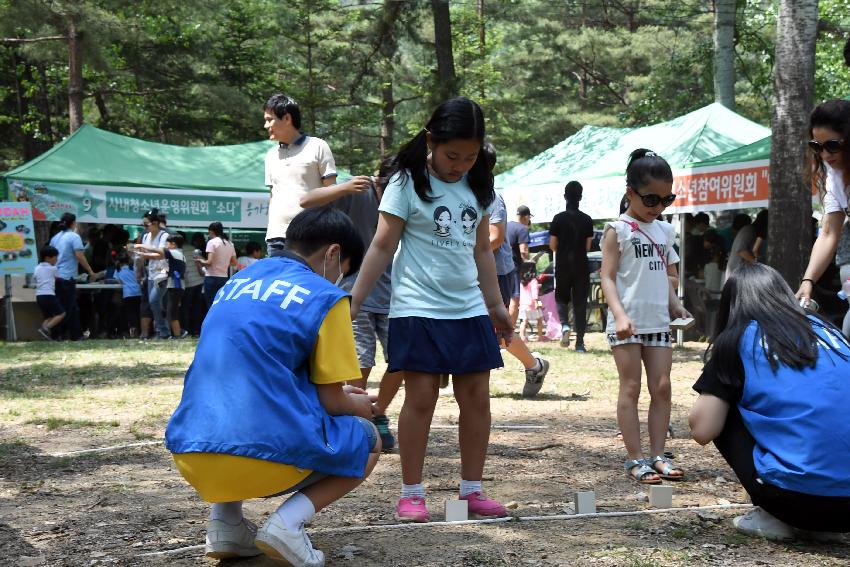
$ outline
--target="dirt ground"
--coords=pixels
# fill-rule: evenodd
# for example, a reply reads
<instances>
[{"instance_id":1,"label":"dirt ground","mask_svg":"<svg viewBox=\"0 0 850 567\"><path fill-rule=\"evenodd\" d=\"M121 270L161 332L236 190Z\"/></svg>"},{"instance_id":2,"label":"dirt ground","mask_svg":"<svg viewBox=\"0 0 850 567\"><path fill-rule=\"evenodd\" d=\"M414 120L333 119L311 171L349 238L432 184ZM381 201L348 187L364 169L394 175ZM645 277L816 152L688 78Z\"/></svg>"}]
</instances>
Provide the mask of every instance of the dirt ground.
<instances>
[{"instance_id":1,"label":"dirt ground","mask_svg":"<svg viewBox=\"0 0 850 567\"><path fill-rule=\"evenodd\" d=\"M92 341L80 344L13 344L0 346L0 555L3 566L217 565L195 547L176 554L143 555L203 544L207 508L177 473L167 452L159 443L78 456L57 456L74 450L161 440L167 419L179 399L183 374L193 354L194 341ZM395 529L355 529L396 523L393 514L400 483L397 453L383 455L373 475L356 491L317 515L309 531L315 545L326 552L328 566L382 565L393 566L658 566L725 565L827 566L850 565L850 538L838 544L775 544L741 536L731 527L731 519L743 510L720 510L461 526L432 525ZM524 378L519 364L511 359L492 378L493 428L485 475L487 494L509 504L517 517L571 515L574 491L595 490L598 512L649 510L645 488L629 480L621 470L624 456L614 417L617 381L614 365L601 334L590 334L588 355L580 355L551 343L536 348L552 361L552 369L539 398L527 401L518 396ZM688 438L687 413L695 396L690 387L699 374L703 344L691 343L675 350L673 424L677 436L667 443L688 478L674 485L674 508L747 502L747 497L713 446L702 448ZM457 407L450 388L441 393L424 472L433 519L442 520L443 501L456 497L459 466L456 425ZM260 522L281 503L278 498L246 502L246 516ZM220 565L272 566L272 562L257 558ZM404 393L391 406L390 417L394 425ZM504 429L504 425L537 425L541 429ZM641 402L645 414L648 395Z\"/></svg>"}]
</instances>

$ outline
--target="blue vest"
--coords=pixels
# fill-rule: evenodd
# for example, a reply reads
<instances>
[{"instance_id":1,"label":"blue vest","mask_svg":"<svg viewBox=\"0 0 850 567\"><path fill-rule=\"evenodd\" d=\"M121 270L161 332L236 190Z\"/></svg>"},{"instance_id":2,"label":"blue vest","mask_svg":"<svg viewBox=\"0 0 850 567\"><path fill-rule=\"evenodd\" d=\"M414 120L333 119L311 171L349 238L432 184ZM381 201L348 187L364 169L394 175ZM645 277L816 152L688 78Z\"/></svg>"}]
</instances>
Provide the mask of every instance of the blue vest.
<instances>
[{"instance_id":1,"label":"blue vest","mask_svg":"<svg viewBox=\"0 0 850 567\"><path fill-rule=\"evenodd\" d=\"M819 356L815 367L797 371L781 364L774 374L760 345L757 322L752 322L740 339L739 350L745 373L744 387L739 407L744 423L755 440L753 452L755 469L764 481L777 487L812 495L839 497L850 497L850 421L847 416L850 399L850 360L844 360L837 353L850 357L850 349L837 334L812 326L820 338Z\"/></svg>"},{"instance_id":2,"label":"blue vest","mask_svg":"<svg viewBox=\"0 0 850 567\"><path fill-rule=\"evenodd\" d=\"M312 271L300 258L292 255L261 260L234 275L218 293L204 322L195 357L185 377L182 398L166 429L166 447L173 453L206 452L231 454L287 464L336 476L359 477L364 473L369 450L365 431L353 416L330 416L319 402L316 386L309 381L309 360L325 315L346 293Z\"/></svg>"}]
</instances>

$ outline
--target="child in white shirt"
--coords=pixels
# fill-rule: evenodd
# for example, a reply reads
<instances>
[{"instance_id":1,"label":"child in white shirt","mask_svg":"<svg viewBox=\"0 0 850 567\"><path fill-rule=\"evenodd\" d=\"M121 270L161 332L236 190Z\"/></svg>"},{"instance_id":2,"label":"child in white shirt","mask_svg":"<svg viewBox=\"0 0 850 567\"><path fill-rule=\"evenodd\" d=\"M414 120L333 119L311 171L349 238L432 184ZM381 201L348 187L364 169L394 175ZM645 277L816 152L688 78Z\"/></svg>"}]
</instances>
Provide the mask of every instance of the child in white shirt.
<instances>
[{"instance_id":1,"label":"child in white shirt","mask_svg":"<svg viewBox=\"0 0 850 567\"><path fill-rule=\"evenodd\" d=\"M36 267L34 273L34 279L36 283L36 301L45 319L37 332L47 340L52 340L51 331L56 326L65 318L65 311L55 295L55 284L57 272L58 249L47 244L40 250L41 261Z\"/></svg>"}]
</instances>

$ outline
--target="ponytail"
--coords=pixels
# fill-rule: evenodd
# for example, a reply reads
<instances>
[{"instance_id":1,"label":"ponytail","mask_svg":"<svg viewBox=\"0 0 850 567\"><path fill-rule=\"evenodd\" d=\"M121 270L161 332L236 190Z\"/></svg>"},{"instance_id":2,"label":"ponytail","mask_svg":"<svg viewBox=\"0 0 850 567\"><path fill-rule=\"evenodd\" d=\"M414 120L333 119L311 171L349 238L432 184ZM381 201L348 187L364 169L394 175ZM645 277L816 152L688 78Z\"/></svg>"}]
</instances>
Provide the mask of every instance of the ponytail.
<instances>
[{"instance_id":1,"label":"ponytail","mask_svg":"<svg viewBox=\"0 0 850 567\"><path fill-rule=\"evenodd\" d=\"M76 215L67 211L66 213L63 213L57 226L59 232L63 232L69 229L75 223L76 219Z\"/></svg>"},{"instance_id":2,"label":"ponytail","mask_svg":"<svg viewBox=\"0 0 850 567\"><path fill-rule=\"evenodd\" d=\"M401 182L406 182L408 174L412 178L415 192L420 199L426 202L433 202L434 198L430 194L431 188L427 171L427 156L428 152L426 130L424 128L406 144L400 148L394 161L391 177L398 173L401 177Z\"/></svg>"},{"instance_id":3,"label":"ponytail","mask_svg":"<svg viewBox=\"0 0 850 567\"><path fill-rule=\"evenodd\" d=\"M427 167L427 133L431 134L432 144L437 145L456 139L476 140L483 144L485 136L485 128L483 110L473 101L464 97L456 97L441 103L434 111L425 128L399 150L394 163L393 173L399 173L403 182L409 174L413 181L414 189L418 197L425 202L433 202ZM480 149L478 156L473 166L467 174L467 180L479 206L486 209L495 199L494 182L492 173L488 165L487 154Z\"/></svg>"},{"instance_id":4,"label":"ponytail","mask_svg":"<svg viewBox=\"0 0 850 567\"><path fill-rule=\"evenodd\" d=\"M223 224L217 220L209 225L208 230L213 233L218 237L222 238L222 240L228 240L228 238L224 232Z\"/></svg>"},{"instance_id":5,"label":"ponytail","mask_svg":"<svg viewBox=\"0 0 850 567\"><path fill-rule=\"evenodd\" d=\"M673 183L673 175L672 170L666 160L659 156L654 152L645 148L641 148L633 151L630 155L626 171L626 184L634 190L636 190L654 180L660 180Z\"/></svg>"}]
</instances>

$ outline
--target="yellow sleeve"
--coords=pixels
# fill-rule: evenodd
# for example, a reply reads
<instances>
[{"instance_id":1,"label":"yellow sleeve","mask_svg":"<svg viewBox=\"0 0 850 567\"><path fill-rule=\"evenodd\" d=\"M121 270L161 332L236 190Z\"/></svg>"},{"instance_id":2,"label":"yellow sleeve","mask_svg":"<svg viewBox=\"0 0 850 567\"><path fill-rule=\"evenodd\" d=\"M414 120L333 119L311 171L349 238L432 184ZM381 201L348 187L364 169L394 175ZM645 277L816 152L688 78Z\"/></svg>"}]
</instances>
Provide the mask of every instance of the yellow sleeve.
<instances>
[{"instance_id":1,"label":"yellow sleeve","mask_svg":"<svg viewBox=\"0 0 850 567\"><path fill-rule=\"evenodd\" d=\"M361 378L361 374L355 348L354 337L350 314L350 303L348 298L342 298L327 313L320 328L316 342L310 358L310 381L316 384L328 384Z\"/></svg>"}]
</instances>

